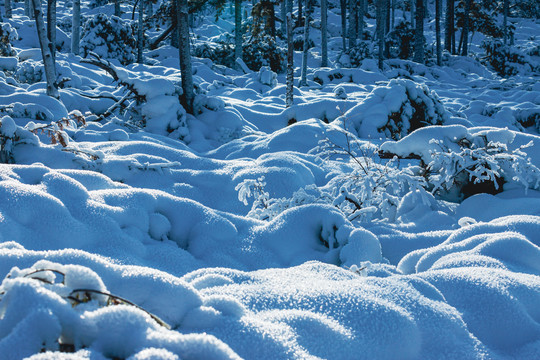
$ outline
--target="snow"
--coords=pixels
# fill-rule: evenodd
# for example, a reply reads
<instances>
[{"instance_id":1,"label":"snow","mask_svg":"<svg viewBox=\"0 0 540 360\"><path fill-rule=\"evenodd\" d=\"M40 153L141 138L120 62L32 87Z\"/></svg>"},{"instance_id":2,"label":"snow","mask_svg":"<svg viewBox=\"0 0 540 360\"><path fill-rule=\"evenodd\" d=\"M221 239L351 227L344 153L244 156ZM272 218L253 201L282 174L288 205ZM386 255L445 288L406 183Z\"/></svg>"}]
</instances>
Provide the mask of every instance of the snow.
<instances>
[{"instance_id":1,"label":"snow","mask_svg":"<svg viewBox=\"0 0 540 360\"><path fill-rule=\"evenodd\" d=\"M14 3L14 17L1 23L14 52L0 58L0 355L1 359L149 359L534 359L540 357L540 88L537 54L514 77L502 78L476 58L444 54L442 66L417 64L407 60L387 59L381 71L374 59L365 59L358 68L342 68L339 4L329 10L329 68L319 68L320 24L315 20L308 64L308 86L299 86L301 52L295 52L294 105L285 107L285 75L264 67L251 71L242 60L239 69L230 69L205 58L192 58L196 91L195 114L187 114L180 102L182 93L177 49L167 45L145 52L145 64L129 64L133 43L120 47L99 38L97 26L85 34L81 45L111 61L120 81L77 55L67 54L71 22L70 4L58 2L57 73L63 83L58 100L46 96L44 74L34 22L23 15L22 4ZM218 18L211 7L193 17L194 42L211 46L230 41L235 22L227 4ZM533 54L540 24L530 19L511 18L516 24L516 44ZM110 4L93 8L83 1L83 20L95 20L113 12ZM138 94L104 120L97 117L132 91ZM130 7L123 3L123 32L133 32ZM153 40L160 32L150 24L145 33ZM471 48L481 51L478 34ZM374 29L374 19L367 18L368 31ZM430 22L426 38L433 39Z\"/></svg>"}]
</instances>

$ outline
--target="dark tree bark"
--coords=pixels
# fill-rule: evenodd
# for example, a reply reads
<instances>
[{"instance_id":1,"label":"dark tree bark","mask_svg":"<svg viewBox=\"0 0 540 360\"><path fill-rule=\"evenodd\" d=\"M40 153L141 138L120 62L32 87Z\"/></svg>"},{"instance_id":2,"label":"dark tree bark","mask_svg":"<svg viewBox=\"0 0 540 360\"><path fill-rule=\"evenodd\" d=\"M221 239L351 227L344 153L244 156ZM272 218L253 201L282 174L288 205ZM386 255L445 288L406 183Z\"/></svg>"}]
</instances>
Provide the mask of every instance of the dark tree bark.
<instances>
[{"instance_id":1,"label":"dark tree bark","mask_svg":"<svg viewBox=\"0 0 540 360\"><path fill-rule=\"evenodd\" d=\"M416 0L416 28L415 32L414 61L420 63L424 63L424 4L423 0Z\"/></svg>"},{"instance_id":2,"label":"dark tree bark","mask_svg":"<svg viewBox=\"0 0 540 360\"><path fill-rule=\"evenodd\" d=\"M11 0L5 0L4 4L5 8L5 13L7 18L12 18L12 7Z\"/></svg>"},{"instance_id":3,"label":"dark tree bark","mask_svg":"<svg viewBox=\"0 0 540 360\"><path fill-rule=\"evenodd\" d=\"M322 39L321 50L321 67L328 67L328 43L327 20L327 0L321 0L321 35Z\"/></svg>"},{"instance_id":4,"label":"dark tree bark","mask_svg":"<svg viewBox=\"0 0 540 360\"><path fill-rule=\"evenodd\" d=\"M440 21L442 6L442 0L435 0L435 14L436 36L436 49L437 65L441 67L442 57L441 34L440 25Z\"/></svg>"},{"instance_id":5,"label":"dark tree bark","mask_svg":"<svg viewBox=\"0 0 540 360\"><path fill-rule=\"evenodd\" d=\"M509 4L509 0L503 0L503 41L505 45L507 45L509 36L508 31L508 22ZM7 9L6 12L7 14Z\"/></svg>"},{"instance_id":6,"label":"dark tree bark","mask_svg":"<svg viewBox=\"0 0 540 360\"><path fill-rule=\"evenodd\" d=\"M171 34L171 46L178 48L179 48L179 36L177 27L178 23L177 17L178 17L177 5L177 1L175 0L171 0L171 12L172 10L171 17L171 21L173 26L174 26L173 30Z\"/></svg>"},{"instance_id":7,"label":"dark tree bark","mask_svg":"<svg viewBox=\"0 0 540 360\"><path fill-rule=\"evenodd\" d=\"M242 0L234 0L235 12L235 62L237 58L243 59L242 52Z\"/></svg>"},{"instance_id":8,"label":"dark tree bark","mask_svg":"<svg viewBox=\"0 0 540 360\"><path fill-rule=\"evenodd\" d=\"M297 26L299 26L299 27L303 25L303 0L298 0L298 13Z\"/></svg>"},{"instance_id":9,"label":"dark tree bark","mask_svg":"<svg viewBox=\"0 0 540 360\"><path fill-rule=\"evenodd\" d=\"M121 11L120 0L114 0L114 15L118 17L122 16L121 15Z\"/></svg>"},{"instance_id":10,"label":"dark tree bark","mask_svg":"<svg viewBox=\"0 0 540 360\"><path fill-rule=\"evenodd\" d=\"M293 98L294 76L294 60L293 53L294 55L293 40L293 25L292 14L290 11L287 15L286 25L287 31L287 63L286 86L286 107L289 107L293 105Z\"/></svg>"},{"instance_id":11,"label":"dark tree bark","mask_svg":"<svg viewBox=\"0 0 540 360\"><path fill-rule=\"evenodd\" d=\"M55 58L56 52L56 0L47 0L47 36L49 40L49 44L52 57Z\"/></svg>"},{"instance_id":12,"label":"dark tree bark","mask_svg":"<svg viewBox=\"0 0 540 360\"><path fill-rule=\"evenodd\" d=\"M349 4L348 8L349 16L348 15L349 21L348 34L349 44L349 48L355 47L357 38L357 31L358 9L358 4L357 0L349 0Z\"/></svg>"},{"instance_id":13,"label":"dark tree bark","mask_svg":"<svg viewBox=\"0 0 540 360\"><path fill-rule=\"evenodd\" d=\"M469 30L470 16L470 12L471 4L472 0L466 0L465 5L464 20L464 24L462 32L462 42L461 55L463 56L467 56L468 54L468 40Z\"/></svg>"},{"instance_id":14,"label":"dark tree bark","mask_svg":"<svg viewBox=\"0 0 540 360\"><path fill-rule=\"evenodd\" d=\"M378 48L378 65L379 69L383 70L384 50L384 42L385 34L384 36L385 28L384 11L385 1L387 0L377 0L376 7L376 27L378 42L379 43Z\"/></svg>"},{"instance_id":15,"label":"dark tree bark","mask_svg":"<svg viewBox=\"0 0 540 360\"><path fill-rule=\"evenodd\" d=\"M307 81L307 66L309 46L309 39L310 25L313 6L313 0L306 0L306 15L304 23L304 39L302 59L301 77L300 82L300 86L308 86Z\"/></svg>"},{"instance_id":16,"label":"dark tree bark","mask_svg":"<svg viewBox=\"0 0 540 360\"><path fill-rule=\"evenodd\" d=\"M32 0L32 4L34 9L34 16L36 23L36 27L42 55L44 64L47 87L47 95L58 99L60 98L56 82L56 77L55 62L50 50L50 43L47 37L40 0Z\"/></svg>"},{"instance_id":17,"label":"dark tree bark","mask_svg":"<svg viewBox=\"0 0 540 360\"><path fill-rule=\"evenodd\" d=\"M143 29L144 25L143 20L144 15L145 1L143 0L139 0L138 19L137 44L137 63L142 64L143 62L143 49L144 33Z\"/></svg>"},{"instance_id":18,"label":"dark tree bark","mask_svg":"<svg viewBox=\"0 0 540 360\"><path fill-rule=\"evenodd\" d=\"M367 0L361 0L359 1L358 12L358 37L362 42L363 40L364 26L365 8L365 4L367 3Z\"/></svg>"},{"instance_id":19,"label":"dark tree bark","mask_svg":"<svg viewBox=\"0 0 540 360\"><path fill-rule=\"evenodd\" d=\"M343 51L347 51L347 46L346 42L347 38L347 0L340 0L341 20L342 40Z\"/></svg>"},{"instance_id":20,"label":"dark tree bark","mask_svg":"<svg viewBox=\"0 0 540 360\"><path fill-rule=\"evenodd\" d=\"M80 0L73 0L73 8L72 27L71 48L71 52L76 55L79 55L80 37L80 13L81 5Z\"/></svg>"},{"instance_id":21,"label":"dark tree bark","mask_svg":"<svg viewBox=\"0 0 540 360\"><path fill-rule=\"evenodd\" d=\"M189 17L188 0L177 0L177 12L179 40L179 55L183 94L182 99L182 104L188 113L193 114L194 89L190 50L189 29Z\"/></svg>"},{"instance_id":22,"label":"dark tree bark","mask_svg":"<svg viewBox=\"0 0 540 360\"><path fill-rule=\"evenodd\" d=\"M455 32L454 28L455 14L454 0L447 0L446 5L445 31L445 49L449 52L453 54L455 53Z\"/></svg>"}]
</instances>

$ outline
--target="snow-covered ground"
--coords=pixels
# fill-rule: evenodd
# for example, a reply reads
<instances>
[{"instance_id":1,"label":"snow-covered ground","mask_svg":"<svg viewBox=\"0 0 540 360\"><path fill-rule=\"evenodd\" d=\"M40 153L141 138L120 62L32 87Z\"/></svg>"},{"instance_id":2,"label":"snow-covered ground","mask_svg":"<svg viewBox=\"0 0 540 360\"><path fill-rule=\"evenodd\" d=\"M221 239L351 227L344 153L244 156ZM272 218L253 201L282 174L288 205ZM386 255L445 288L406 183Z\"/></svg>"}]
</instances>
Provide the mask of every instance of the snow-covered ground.
<instances>
[{"instance_id":1,"label":"snow-covered ground","mask_svg":"<svg viewBox=\"0 0 540 360\"><path fill-rule=\"evenodd\" d=\"M330 26L330 68L319 69L319 47L310 49L308 87L294 88L294 106L285 109L285 76L266 70L245 73L219 66L206 59L193 58L194 77L199 90L196 118L185 113L178 100L180 75L177 50L167 45L145 53L147 65L123 65L114 61L120 80L136 89L147 100L125 115L92 121L126 91L105 72L69 53L69 32L58 31L57 71L65 79L60 101L47 97L34 22L23 16L22 3L15 3L14 18L1 24L13 34L14 56L0 58L0 144L12 163L0 165L0 323L0 359L10 359L276 359L539 359L540 347L540 75L529 70L504 80L474 59L446 55L442 67L391 59L380 72L373 60L365 60L361 68L341 68L336 65L340 49L339 25ZM217 22L211 13L194 28L198 42L210 42L234 29L228 9ZM533 46L540 35L540 24L530 19L512 19L516 24L516 45ZM71 3L59 2L59 19L69 24ZM94 9L83 6L83 15L112 12L112 4ZM489 182L496 195L481 193L473 180ZM338 8L330 10L330 23L339 24ZM314 27L314 43L320 45L320 31ZM294 54L298 77L301 54Z\"/></svg>"}]
</instances>

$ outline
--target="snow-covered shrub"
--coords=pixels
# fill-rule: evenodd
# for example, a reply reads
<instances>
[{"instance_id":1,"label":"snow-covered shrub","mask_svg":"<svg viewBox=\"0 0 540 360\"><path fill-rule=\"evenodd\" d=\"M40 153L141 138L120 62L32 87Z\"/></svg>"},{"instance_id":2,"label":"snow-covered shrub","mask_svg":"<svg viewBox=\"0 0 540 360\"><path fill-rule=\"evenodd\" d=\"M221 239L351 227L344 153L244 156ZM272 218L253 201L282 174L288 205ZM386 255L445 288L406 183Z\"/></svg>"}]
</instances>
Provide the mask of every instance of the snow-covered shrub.
<instances>
[{"instance_id":1,"label":"snow-covered shrub","mask_svg":"<svg viewBox=\"0 0 540 360\"><path fill-rule=\"evenodd\" d=\"M265 190L264 176L257 179L246 179L236 187L239 200L248 206L248 198L254 198L248 216L263 220L271 220L287 209L308 204L323 204L335 206L351 221L365 222L374 219L386 219L390 221L396 221L396 212L401 198L410 191L418 193L421 201L428 202L428 195L425 190L427 184L418 166L412 166L401 168L397 165L397 159L393 159L385 163L378 163L365 154L359 154L351 149L357 145L348 142L347 149L333 143L326 138L320 142L320 146L313 150L325 164L332 163L332 158L343 156L349 157L349 165L345 171L335 171L331 173L332 179L324 186L320 187L309 185L294 192L290 198L271 198Z\"/></svg>"},{"instance_id":2,"label":"snow-covered shrub","mask_svg":"<svg viewBox=\"0 0 540 360\"><path fill-rule=\"evenodd\" d=\"M448 116L444 107L435 92L429 90L425 85L416 83L410 80L402 79L393 79L385 86L381 86L374 89L363 102L355 106L336 120L344 127L362 137L378 138L383 134L387 137L397 140L419 128L430 125L442 125Z\"/></svg>"},{"instance_id":3,"label":"snow-covered shrub","mask_svg":"<svg viewBox=\"0 0 540 360\"><path fill-rule=\"evenodd\" d=\"M285 50L277 46L275 39L268 35L262 35L244 42L243 47L243 60L250 69L257 72L262 66L269 66L273 72L282 72L284 69Z\"/></svg>"},{"instance_id":4,"label":"snow-covered shrub","mask_svg":"<svg viewBox=\"0 0 540 360\"><path fill-rule=\"evenodd\" d=\"M235 64L234 53L234 45L225 43L212 44L212 43L205 42L198 44L192 48L192 55L196 57L210 59L213 63L233 68Z\"/></svg>"},{"instance_id":5,"label":"snow-covered shrub","mask_svg":"<svg viewBox=\"0 0 540 360\"><path fill-rule=\"evenodd\" d=\"M134 62L137 47L136 32L131 25L131 21L121 19L115 16L109 16L101 13L88 18L84 23L80 45L84 55L87 56L89 52L93 52L104 58L115 59L125 65Z\"/></svg>"},{"instance_id":6,"label":"snow-covered shrub","mask_svg":"<svg viewBox=\"0 0 540 360\"><path fill-rule=\"evenodd\" d=\"M16 70L14 76L18 81L22 83L33 84L42 81L45 77L44 67L42 61L35 61L30 59L23 62L19 62Z\"/></svg>"},{"instance_id":7,"label":"snow-covered shrub","mask_svg":"<svg viewBox=\"0 0 540 360\"><path fill-rule=\"evenodd\" d=\"M14 56L15 52L11 46L11 42L18 39L18 34L15 28L8 23L4 22L0 24L0 56Z\"/></svg>"},{"instance_id":8,"label":"snow-covered shrub","mask_svg":"<svg viewBox=\"0 0 540 360\"><path fill-rule=\"evenodd\" d=\"M278 81L277 80L277 75L275 72L271 71L269 67L268 66L264 66L260 68L258 75L258 79L261 84L267 85L273 88L277 85Z\"/></svg>"},{"instance_id":9,"label":"snow-covered shrub","mask_svg":"<svg viewBox=\"0 0 540 360\"><path fill-rule=\"evenodd\" d=\"M431 161L427 166L427 177L433 192L449 200L459 200L478 193L496 193L502 191L502 186L505 182L513 180L520 183L526 187L536 189L540 188L540 169L534 165L522 150L527 147L532 145L532 143L514 150L510 151L505 143L501 142L488 141L485 137L478 137L475 142L469 142L465 140L459 142L461 148L460 151L454 151L445 146L443 142L438 140L432 140L431 142L440 146L441 151L431 151Z\"/></svg>"},{"instance_id":10,"label":"snow-covered shrub","mask_svg":"<svg viewBox=\"0 0 540 360\"><path fill-rule=\"evenodd\" d=\"M534 70L533 63L528 55L509 45L504 45L500 39L489 38L483 42L482 45L486 52L484 59L483 57L484 62L488 63L500 76L511 76L523 72Z\"/></svg>"},{"instance_id":11,"label":"snow-covered shrub","mask_svg":"<svg viewBox=\"0 0 540 360\"><path fill-rule=\"evenodd\" d=\"M414 29L412 29L410 22L404 21L400 21L396 26L386 37L386 45L388 49L388 53L391 58L407 59L411 58L413 54L414 34Z\"/></svg>"},{"instance_id":12,"label":"snow-covered shrub","mask_svg":"<svg viewBox=\"0 0 540 360\"><path fill-rule=\"evenodd\" d=\"M521 0L515 2L511 7L511 12L512 16L518 17L533 18L540 19L540 3L536 0Z\"/></svg>"},{"instance_id":13,"label":"snow-covered shrub","mask_svg":"<svg viewBox=\"0 0 540 360\"><path fill-rule=\"evenodd\" d=\"M345 53L346 57L340 56L340 62L343 61L342 65L346 65L352 67L357 67L361 66L363 60L367 58L372 58L374 55L373 48L373 44L369 42L363 41L354 46L348 49ZM348 65L345 58L348 57Z\"/></svg>"}]
</instances>

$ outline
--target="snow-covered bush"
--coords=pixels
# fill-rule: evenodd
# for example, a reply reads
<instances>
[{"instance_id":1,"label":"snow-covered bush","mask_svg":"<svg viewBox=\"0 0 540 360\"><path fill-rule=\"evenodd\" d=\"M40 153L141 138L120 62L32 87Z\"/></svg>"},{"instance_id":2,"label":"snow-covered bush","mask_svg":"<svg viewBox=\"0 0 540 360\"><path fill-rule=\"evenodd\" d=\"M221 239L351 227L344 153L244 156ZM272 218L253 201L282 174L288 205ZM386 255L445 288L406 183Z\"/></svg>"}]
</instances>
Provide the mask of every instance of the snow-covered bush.
<instances>
[{"instance_id":1,"label":"snow-covered bush","mask_svg":"<svg viewBox=\"0 0 540 360\"><path fill-rule=\"evenodd\" d=\"M101 13L88 18L84 23L80 45L84 55L87 56L89 52L93 52L104 58L115 59L125 65L134 62L137 47L136 32L131 25L131 21L121 19L115 16L109 16Z\"/></svg>"},{"instance_id":2,"label":"snow-covered bush","mask_svg":"<svg viewBox=\"0 0 540 360\"><path fill-rule=\"evenodd\" d=\"M312 149L326 165L333 162L332 158L346 156L350 160L347 169L332 172L330 181L324 186L320 187L309 185L294 192L290 198L272 198L265 190L266 183L264 177L256 179L247 179L236 186L239 200L248 206L248 198L254 198L248 216L263 220L271 220L287 209L308 204L323 204L335 206L351 221L365 222L375 219L386 219L390 221L396 221L396 212L401 198L410 192L416 192L420 197L420 201L428 203L429 196L425 190L427 184L421 173L421 168L417 166L399 168L396 158L384 163L378 163L364 153L366 149L351 150L358 145L348 142L346 149L326 139L321 141L319 147Z\"/></svg>"},{"instance_id":3,"label":"snow-covered bush","mask_svg":"<svg viewBox=\"0 0 540 360\"><path fill-rule=\"evenodd\" d=\"M379 138L382 134L387 137L397 140L417 129L429 125L439 125L444 123L448 116L444 107L435 92L431 91L424 85L415 83L411 80L399 79L393 79L385 86L381 86L374 89L363 102L355 106L336 120L342 127L354 132L361 137Z\"/></svg>"},{"instance_id":4,"label":"snow-covered bush","mask_svg":"<svg viewBox=\"0 0 540 360\"><path fill-rule=\"evenodd\" d=\"M362 41L355 46L350 48L340 57L339 61L343 66L348 67L358 67L362 65L362 61L367 58L371 58L374 56L373 43L364 41Z\"/></svg>"},{"instance_id":5,"label":"snow-covered bush","mask_svg":"<svg viewBox=\"0 0 540 360\"><path fill-rule=\"evenodd\" d=\"M15 28L8 23L2 22L0 25L0 56L14 56L15 52L11 46L11 42L18 39L18 34Z\"/></svg>"},{"instance_id":6,"label":"snow-covered bush","mask_svg":"<svg viewBox=\"0 0 540 360\"><path fill-rule=\"evenodd\" d=\"M485 57L482 59L488 64L501 76L510 76L515 75L521 72L525 72L535 70L533 67L534 62L530 61L530 57L513 46L503 44L501 40L492 38L488 38L487 40L483 41L482 46L486 52Z\"/></svg>"},{"instance_id":7,"label":"snow-covered bush","mask_svg":"<svg viewBox=\"0 0 540 360\"><path fill-rule=\"evenodd\" d=\"M460 151L453 151L446 147L442 141L432 140L431 142L440 146L441 150L432 152L431 156L432 160L427 166L427 177L433 192L449 200L459 200L478 193L497 193L502 191L502 185L506 182L512 180L520 183L526 187L536 189L540 188L540 169L534 165L522 150L532 144L510 151L505 143L489 141L484 137L479 137L472 143L465 140L458 143L461 147Z\"/></svg>"},{"instance_id":8,"label":"snow-covered bush","mask_svg":"<svg viewBox=\"0 0 540 360\"><path fill-rule=\"evenodd\" d=\"M213 63L233 68L235 64L234 53L234 45L225 43L212 44L212 43L205 42L198 44L192 48L192 55L196 57L208 59L212 60Z\"/></svg>"},{"instance_id":9,"label":"snow-covered bush","mask_svg":"<svg viewBox=\"0 0 540 360\"><path fill-rule=\"evenodd\" d=\"M22 83L33 84L42 81L45 77L44 67L42 61L35 61L30 59L23 62L19 62L16 70L14 76L18 81Z\"/></svg>"},{"instance_id":10,"label":"snow-covered bush","mask_svg":"<svg viewBox=\"0 0 540 360\"><path fill-rule=\"evenodd\" d=\"M412 29L410 22L404 21L400 21L396 26L386 37L386 45L388 49L388 53L391 58L407 59L411 58L413 53L414 33L414 29Z\"/></svg>"},{"instance_id":11,"label":"snow-covered bush","mask_svg":"<svg viewBox=\"0 0 540 360\"><path fill-rule=\"evenodd\" d=\"M255 38L252 38L244 42L243 47L243 60L250 69L257 72L262 66L269 66L273 72L282 72L284 68L285 51L277 45L275 39L268 35L262 35Z\"/></svg>"},{"instance_id":12,"label":"snow-covered bush","mask_svg":"<svg viewBox=\"0 0 540 360\"><path fill-rule=\"evenodd\" d=\"M515 2L511 7L511 14L516 17L535 18L540 20L540 3L535 0L521 0Z\"/></svg>"}]
</instances>

